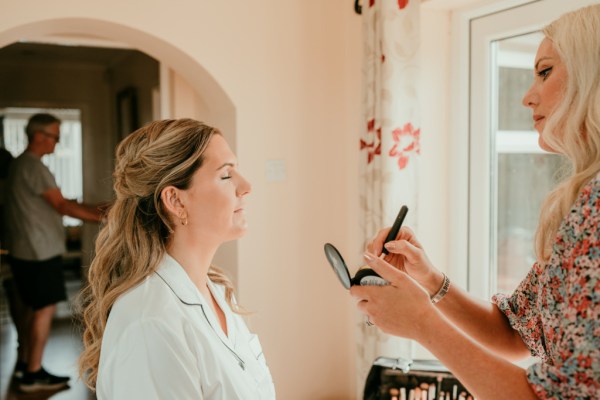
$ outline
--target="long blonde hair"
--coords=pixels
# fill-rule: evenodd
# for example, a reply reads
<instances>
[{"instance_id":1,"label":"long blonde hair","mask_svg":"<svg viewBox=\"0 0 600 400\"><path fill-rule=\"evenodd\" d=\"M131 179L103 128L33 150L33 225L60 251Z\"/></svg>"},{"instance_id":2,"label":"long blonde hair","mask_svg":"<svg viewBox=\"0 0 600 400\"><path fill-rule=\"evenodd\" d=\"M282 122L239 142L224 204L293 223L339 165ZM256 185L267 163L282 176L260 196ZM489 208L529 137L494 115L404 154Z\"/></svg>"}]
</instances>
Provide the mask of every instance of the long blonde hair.
<instances>
[{"instance_id":1,"label":"long blonde hair","mask_svg":"<svg viewBox=\"0 0 600 400\"><path fill-rule=\"evenodd\" d=\"M546 264L549 260L553 243L561 222L568 213L583 186L593 178L600 170L600 5L593 5L565 14L543 29L543 33L552 43L567 71L567 81L564 87L564 97L549 119L542 135L547 144L570 161L570 175L559 184L545 199L542 206L535 242L536 258L542 264Z\"/></svg>"},{"instance_id":2,"label":"long blonde hair","mask_svg":"<svg viewBox=\"0 0 600 400\"><path fill-rule=\"evenodd\" d=\"M87 285L81 294L82 314L84 326L83 341L84 349L79 360L80 374L88 386L94 390L96 383L102 338L111 308L119 296L138 284L146 277L153 273L164 256L174 224L160 199L161 191L169 185L184 190L190 186L193 174L203 163L205 150L211 138L221 133L216 129L191 119L154 121L131 134L119 144L116 153L116 164L113 176L116 199L107 216L107 221L98 235L95 249L96 255L90 266ZM240 310L233 300L233 284L219 268L211 265L208 274L210 280L224 286L227 301L234 312Z\"/></svg>"}]
</instances>

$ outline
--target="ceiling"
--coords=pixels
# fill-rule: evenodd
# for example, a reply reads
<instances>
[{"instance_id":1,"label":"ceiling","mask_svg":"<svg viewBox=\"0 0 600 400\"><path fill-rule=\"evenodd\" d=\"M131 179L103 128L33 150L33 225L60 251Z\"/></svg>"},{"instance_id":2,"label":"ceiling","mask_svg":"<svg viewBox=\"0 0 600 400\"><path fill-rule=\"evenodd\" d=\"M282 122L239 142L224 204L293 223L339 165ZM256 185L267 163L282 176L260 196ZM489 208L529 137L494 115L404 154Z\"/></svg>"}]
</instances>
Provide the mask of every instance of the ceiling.
<instances>
[{"instance_id":1,"label":"ceiling","mask_svg":"<svg viewBox=\"0 0 600 400\"><path fill-rule=\"evenodd\" d=\"M119 61L138 51L129 49L72 45L68 46L62 45L40 43L22 42L19 42L0 48L0 63L20 64L25 63L42 63L87 65L92 66L109 67L119 63Z\"/></svg>"}]
</instances>

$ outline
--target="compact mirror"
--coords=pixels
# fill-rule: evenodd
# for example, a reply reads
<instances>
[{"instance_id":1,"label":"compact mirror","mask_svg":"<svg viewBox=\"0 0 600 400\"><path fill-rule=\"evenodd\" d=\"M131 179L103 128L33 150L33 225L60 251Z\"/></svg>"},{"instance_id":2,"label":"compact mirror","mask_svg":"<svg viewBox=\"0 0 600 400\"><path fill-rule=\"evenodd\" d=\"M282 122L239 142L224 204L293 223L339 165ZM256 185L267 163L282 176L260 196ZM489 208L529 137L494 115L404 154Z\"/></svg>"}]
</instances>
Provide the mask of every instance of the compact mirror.
<instances>
[{"instance_id":1,"label":"compact mirror","mask_svg":"<svg viewBox=\"0 0 600 400\"><path fill-rule=\"evenodd\" d=\"M371 268L362 268L358 270L354 278L351 278L347 266L338 250L331 243L326 243L324 246L325 253L328 260L338 278L344 287L347 289L354 285L373 285L384 286L390 283L382 278Z\"/></svg>"},{"instance_id":2,"label":"compact mirror","mask_svg":"<svg viewBox=\"0 0 600 400\"><path fill-rule=\"evenodd\" d=\"M341 255L337 249L330 243L326 243L324 246L325 255L331 266L342 284L346 289L350 289L351 285L351 280L349 272L345 263Z\"/></svg>"},{"instance_id":3,"label":"compact mirror","mask_svg":"<svg viewBox=\"0 0 600 400\"><path fill-rule=\"evenodd\" d=\"M325 255L334 272L342 284L344 288L349 289L354 285L378 285L382 286L390 284L386 280L382 278L371 268L362 268L357 271L356 275L352 279L344 260L339 251L331 243L326 243L324 246ZM407 206L402 206L384 243L388 242L395 239L402 225L408 211ZM383 248L383 254L388 254L387 249Z\"/></svg>"}]
</instances>

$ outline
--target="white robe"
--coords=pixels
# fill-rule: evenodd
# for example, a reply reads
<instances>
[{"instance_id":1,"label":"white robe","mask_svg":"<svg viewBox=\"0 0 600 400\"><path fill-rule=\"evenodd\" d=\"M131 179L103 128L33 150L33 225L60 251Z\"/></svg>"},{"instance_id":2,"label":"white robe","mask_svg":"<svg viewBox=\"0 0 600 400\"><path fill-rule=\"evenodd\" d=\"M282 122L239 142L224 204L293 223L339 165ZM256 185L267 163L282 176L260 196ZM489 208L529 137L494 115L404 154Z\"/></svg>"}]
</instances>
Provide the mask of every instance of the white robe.
<instances>
[{"instance_id":1,"label":"white robe","mask_svg":"<svg viewBox=\"0 0 600 400\"><path fill-rule=\"evenodd\" d=\"M134 288L124 294L115 302L109 316L102 343L97 384L98 400L204 399L275 399L275 391L270 372L267 366L258 337L250 332L240 315L233 313L225 300L223 287L209 282L209 288L226 317L228 334L225 335L213 310L192 282L182 267L170 255L165 255L156 272Z\"/></svg>"}]
</instances>

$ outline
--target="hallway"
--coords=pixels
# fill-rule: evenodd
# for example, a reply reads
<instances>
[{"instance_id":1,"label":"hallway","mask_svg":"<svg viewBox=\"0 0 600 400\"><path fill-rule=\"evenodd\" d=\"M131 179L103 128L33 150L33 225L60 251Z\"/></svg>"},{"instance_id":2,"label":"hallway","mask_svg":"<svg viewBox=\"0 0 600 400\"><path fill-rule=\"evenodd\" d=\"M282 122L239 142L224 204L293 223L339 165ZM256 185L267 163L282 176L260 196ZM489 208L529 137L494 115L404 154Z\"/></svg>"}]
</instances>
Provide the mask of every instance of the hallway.
<instances>
[{"instance_id":1,"label":"hallway","mask_svg":"<svg viewBox=\"0 0 600 400\"><path fill-rule=\"evenodd\" d=\"M68 302L59 303L57 312L54 319L50 337L44 353L44 366L49 372L61 375L67 375L71 377L70 386L59 391L49 391L27 394L20 392L16 385L12 380L13 369L16 361L16 354L17 342L16 331L8 312L8 306L3 287L0 284L0 400L94 400L95 396L78 377L78 373L76 364L81 348L80 328L73 320ZM69 299L73 299L80 289L80 279L73 277L67 279L67 290Z\"/></svg>"}]
</instances>

